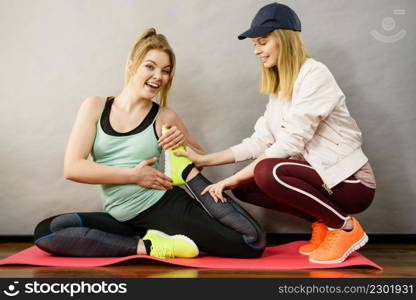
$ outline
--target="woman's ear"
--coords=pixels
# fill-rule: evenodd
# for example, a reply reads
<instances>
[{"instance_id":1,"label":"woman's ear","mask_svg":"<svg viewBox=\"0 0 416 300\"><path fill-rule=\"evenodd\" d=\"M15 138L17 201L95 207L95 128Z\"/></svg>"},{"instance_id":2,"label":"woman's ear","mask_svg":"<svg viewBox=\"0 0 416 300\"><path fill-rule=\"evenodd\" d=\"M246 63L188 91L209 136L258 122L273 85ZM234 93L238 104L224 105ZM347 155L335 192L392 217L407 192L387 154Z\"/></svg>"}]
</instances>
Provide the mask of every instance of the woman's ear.
<instances>
[{"instance_id":1,"label":"woman's ear","mask_svg":"<svg viewBox=\"0 0 416 300\"><path fill-rule=\"evenodd\" d=\"M133 64L131 60L128 60L127 64L127 68L128 72L132 73L131 72L132 70L132 66Z\"/></svg>"}]
</instances>

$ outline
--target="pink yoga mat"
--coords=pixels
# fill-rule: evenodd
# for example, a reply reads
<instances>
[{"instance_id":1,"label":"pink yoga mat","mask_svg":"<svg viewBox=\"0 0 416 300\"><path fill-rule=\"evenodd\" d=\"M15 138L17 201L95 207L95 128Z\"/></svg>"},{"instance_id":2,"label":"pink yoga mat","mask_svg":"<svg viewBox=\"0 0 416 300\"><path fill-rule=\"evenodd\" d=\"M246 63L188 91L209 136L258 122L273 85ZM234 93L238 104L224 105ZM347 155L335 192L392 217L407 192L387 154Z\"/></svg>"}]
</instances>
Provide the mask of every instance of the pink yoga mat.
<instances>
[{"instance_id":1,"label":"pink yoga mat","mask_svg":"<svg viewBox=\"0 0 416 300\"><path fill-rule=\"evenodd\" d=\"M298 241L277 246L267 247L262 257L254 259L246 259L228 258L208 256L200 256L196 258L184 259L186 258L160 259L144 255L134 255L123 257L97 257L91 258L69 257L63 257L53 256L43 251L35 246L26 249L0 261L0 265L18 264L44 266L67 267L94 267L105 266L133 259L148 259L176 265L196 268L258 270L279 270L336 268L354 266L369 266L381 270L383 269L378 265L357 252L352 253L343 263L337 264L314 264L309 262L308 257L298 253L298 247L306 242Z\"/></svg>"}]
</instances>

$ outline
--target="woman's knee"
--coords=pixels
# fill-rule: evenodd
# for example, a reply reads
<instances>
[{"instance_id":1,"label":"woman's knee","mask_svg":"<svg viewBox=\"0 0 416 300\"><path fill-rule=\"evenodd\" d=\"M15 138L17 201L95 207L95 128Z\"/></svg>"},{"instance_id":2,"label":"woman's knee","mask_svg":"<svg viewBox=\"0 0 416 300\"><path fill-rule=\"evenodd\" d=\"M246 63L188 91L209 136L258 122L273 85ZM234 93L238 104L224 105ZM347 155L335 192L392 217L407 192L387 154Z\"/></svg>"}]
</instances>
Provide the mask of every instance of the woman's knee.
<instances>
[{"instance_id":1,"label":"woman's knee","mask_svg":"<svg viewBox=\"0 0 416 300\"><path fill-rule=\"evenodd\" d=\"M230 241L224 243L224 247L228 250L226 256L237 258L256 258L261 257L264 251L265 247L263 246L258 246L254 243L251 243L247 241L244 237L244 235L241 235L241 240L240 238L237 242L235 241L230 243ZM225 246L227 243L229 245Z\"/></svg>"},{"instance_id":2,"label":"woman's knee","mask_svg":"<svg viewBox=\"0 0 416 300\"><path fill-rule=\"evenodd\" d=\"M50 238L54 236L54 234L51 229L51 223L56 216L55 216L42 220L40 223L39 222L35 228L34 233L34 244L41 249L45 251L53 254L53 251L51 251L50 246Z\"/></svg>"},{"instance_id":3,"label":"woman's knee","mask_svg":"<svg viewBox=\"0 0 416 300\"><path fill-rule=\"evenodd\" d=\"M279 174L273 174L274 172L274 166L275 166L277 162L275 161L278 159L265 159L261 161L255 166L254 173L254 180L258 187L264 192L266 192L272 186L276 185L276 181L274 178L274 176ZM279 167L276 171L276 172L280 172Z\"/></svg>"},{"instance_id":4,"label":"woman's knee","mask_svg":"<svg viewBox=\"0 0 416 300\"><path fill-rule=\"evenodd\" d=\"M241 247L239 252L241 256L239 257L244 258L257 258L261 257L265 249L263 246L256 246L255 244L244 241L242 246Z\"/></svg>"},{"instance_id":5,"label":"woman's knee","mask_svg":"<svg viewBox=\"0 0 416 300\"><path fill-rule=\"evenodd\" d=\"M201 236L200 234L196 235L196 239L193 239L203 252L205 252L210 255L225 257L238 258L256 258L261 256L264 250L264 247L258 246L254 243L248 242L248 239L244 238L244 235L236 231L229 228L224 228L220 231L214 231L210 230L204 237L202 240L197 238ZM192 238L192 234L190 237Z\"/></svg>"},{"instance_id":6,"label":"woman's knee","mask_svg":"<svg viewBox=\"0 0 416 300\"><path fill-rule=\"evenodd\" d=\"M34 238L35 242L40 238L47 235L51 233L50 225L51 221L55 218L55 216L43 220L37 224L34 230Z\"/></svg>"},{"instance_id":7,"label":"woman's knee","mask_svg":"<svg viewBox=\"0 0 416 300\"><path fill-rule=\"evenodd\" d=\"M35 227L34 234L34 238L35 242L41 238L46 236L54 232L70 227L78 227L82 226L82 221L77 213L69 213L50 217L42 221Z\"/></svg>"},{"instance_id":8,"label":"woman's knee","mask_svg":"<svg viewBox=\"0 0 416 300\"><path fill-rule=\"evenodd\" d=\"M343 212L344 211L348 214L356 214L364 212L371 204L373 199L365 199L363 200L358 202L354 204L350 203L347 207L343 208Z\"/></svg>"},{"instance_id":9,"label":"woman's knee","mask_svg":"<svg viewBox=\"0 0 416 300\"><path fill-rule=\"evenodd\" d=\"M35 245L44 251L54 255L73 256L84 256L78 254L83 250L77 242L82 238L86 236L88 232L88 228L84 227L70 227L63 229L47 234L35 239ZM91 244L91 241L88 241L88 244Z\"/></svg>"},{"instance_id":10,"label":"woman's knee","mask_svg":"<svg viewBox=\"0 0 416 300\"><path fill-rule=\"evenodd\" d=\"M367 188L367 189L360 192L358 197L350 197L349 199L337 204L345 213L350 214L356 214L364 212L372 203L375 195L375 191L376 190Z\"/></svg>"}]
</instances>

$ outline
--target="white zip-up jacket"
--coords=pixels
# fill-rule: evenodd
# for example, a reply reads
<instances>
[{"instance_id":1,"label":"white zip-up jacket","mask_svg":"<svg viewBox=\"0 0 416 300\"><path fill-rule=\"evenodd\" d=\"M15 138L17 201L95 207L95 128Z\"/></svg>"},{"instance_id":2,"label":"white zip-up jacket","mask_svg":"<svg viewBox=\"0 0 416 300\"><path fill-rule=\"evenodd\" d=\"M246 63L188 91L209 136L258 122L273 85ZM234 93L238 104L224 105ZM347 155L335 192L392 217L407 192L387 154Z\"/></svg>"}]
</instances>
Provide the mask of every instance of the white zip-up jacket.
<instances>
[{"instance_id":1,"label":"white zip-up jacket","mask_svg":"<svg viewBox=\"0 0 416 300\"><path fill-rule=\"evenodd\" d=\"M355 121L350 115L345 102L345 97L328 68L323 64L309 57L302 66L295 82L291 98L283 98L278 95L271 95L264 114L256 122L253 135L245 139L239 144L231 147L236 161L240 161L257 158L264 153L266 157L275 158L303 157L318 173L323 180L325 188L330 189L358 171L368 160L361 147L362 143L362 134Z\"/></svg>"}]
</instances>

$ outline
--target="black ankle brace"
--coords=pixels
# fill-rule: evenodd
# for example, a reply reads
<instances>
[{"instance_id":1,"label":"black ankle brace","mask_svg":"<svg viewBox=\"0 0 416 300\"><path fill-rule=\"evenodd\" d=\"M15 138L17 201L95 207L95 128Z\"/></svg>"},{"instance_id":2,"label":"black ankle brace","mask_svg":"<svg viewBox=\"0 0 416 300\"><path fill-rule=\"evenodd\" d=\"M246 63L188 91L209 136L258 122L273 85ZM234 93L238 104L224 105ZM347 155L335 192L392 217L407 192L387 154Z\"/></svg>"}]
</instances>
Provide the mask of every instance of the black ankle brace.
<instances>
[{"instance_id":1,"label":"black ankle brace","mask_svg":"<svg viewBox=\"0 0 416 300\"><path fill-rule=\"evenodd\" d=\"M192 162L191 164L190 164L183 170L181 175L183 180L186 181L186 179L191 171L195 166Z\"/></svg>"}]
</instances>

